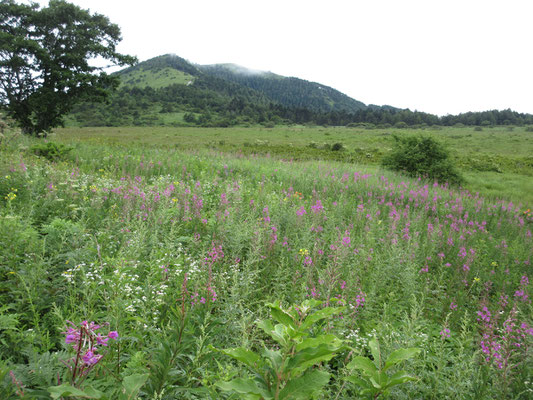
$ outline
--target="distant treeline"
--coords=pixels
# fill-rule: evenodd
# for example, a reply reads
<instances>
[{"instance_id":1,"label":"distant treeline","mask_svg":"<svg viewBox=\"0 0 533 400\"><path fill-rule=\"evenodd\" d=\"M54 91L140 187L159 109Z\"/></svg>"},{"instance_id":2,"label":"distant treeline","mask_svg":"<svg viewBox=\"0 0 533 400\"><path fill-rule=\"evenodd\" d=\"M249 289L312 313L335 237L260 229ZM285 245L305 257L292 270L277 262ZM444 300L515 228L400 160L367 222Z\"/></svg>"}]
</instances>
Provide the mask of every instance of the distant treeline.
<instances>
[{"instance_id":1,"label":"distant treeline","mask_svg":"<svg viewBox=\"0 0 533 400\"><path fill-rule=\"evenodd\" d=\"M82 126L168 125L231 126L242 124L307 124L337 126L358 125L362 124L386 127L391 126L399 127L432 125L449 126L460 124L471 126L516 125L533 125L533 115L515 112L511 110L475 112L440 117L435 115L416 111L381 108L370 106L365 109L354 112L340 111L314 111L308 108L285 106L274 102L258 91L212 76L205 75L197 78L192 85L175 84L158 89L147 87L123 87L112 95L108 104L83 103L76 106L71 115Z\"/></svg>"}]
</instances>

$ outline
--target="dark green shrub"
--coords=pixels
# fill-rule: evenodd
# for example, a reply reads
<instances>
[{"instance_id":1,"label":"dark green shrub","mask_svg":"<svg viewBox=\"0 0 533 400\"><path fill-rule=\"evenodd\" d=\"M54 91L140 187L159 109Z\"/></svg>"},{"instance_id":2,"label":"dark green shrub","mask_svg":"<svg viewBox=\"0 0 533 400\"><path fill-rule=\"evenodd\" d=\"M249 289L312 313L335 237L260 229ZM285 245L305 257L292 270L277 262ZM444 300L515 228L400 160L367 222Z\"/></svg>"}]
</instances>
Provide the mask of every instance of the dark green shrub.
<instances>
[{"instance_id":1,"label":"dark green shrub","mask_svg":"<svg viewBox=\"0 0 533 400\"><path fill-rule=\"evenodd\" d=\"M395 122L394 127L400 129L404 129L408 127L408 125L404 122L402 121L400 121L396 123Z\"/></svg>"},{"instance_id":2,"label":"dark green shrub","mask_svg":"<svg viewBox=\"0 0 533 400\"><path fill-rule=\"evenodd\" d=\"M393 170L403 172L412 177L423 177L453 184L460 184L463 180L450 159L448 150L442 144L431 137L427 136L417 136L399 137L395 135L394 137L396 144L392 153L383 158L382 165L387 168Z\"/></svg>"},{"instance_id":3,"label":"dark green shrub","mask_svg":"<svg viewBox=\"0 0 533 400\"><path fill-rule=\"evenodd\" d=\"M474 129L474 131L483 131L483 128L480 126L476 126Z\"/></svg>"},{"instance_id":4,"label":"dark green shrub","mask_svg":"<svg viewBox=\"0 0 533 400\"><path fill-rule=\"evenodd\" d=\"M43 157L50 161L55 161L64 160L69 152L73 149L72 148L59 143L49 142L44 143L40 143L33 145L30 149L34 154L38 156Z\"/></svg>"},{"instance_id":5,"label":"dark green shrub","mask_svg":"<svg viewBox=\"0 0 533 400\"><path fill-rule=\"evenodd\" d=\"M344 145L342 143L338 142L336 143L334 143L331 148L332 151L340 151L344 149Z\"/></svg>"}]
</instances>

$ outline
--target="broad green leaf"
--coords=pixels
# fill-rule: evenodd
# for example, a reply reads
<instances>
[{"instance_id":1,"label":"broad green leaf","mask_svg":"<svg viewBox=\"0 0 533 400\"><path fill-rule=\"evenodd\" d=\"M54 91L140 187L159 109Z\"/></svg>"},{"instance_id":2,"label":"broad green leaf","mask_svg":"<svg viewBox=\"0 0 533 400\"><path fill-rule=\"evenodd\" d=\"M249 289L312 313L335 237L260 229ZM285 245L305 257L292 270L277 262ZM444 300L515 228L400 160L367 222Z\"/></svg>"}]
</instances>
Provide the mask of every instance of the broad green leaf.
<instances>
[{"instance_id":1,"label":"broad green leaf","mask_svg":"<svg viewBox=\"0 0 533 400\"><path fill-rule=\"evenodd\" d=\"M293 317L279 306L275 304L269 304L271 314L272 318L282 324L286 327L297 331L297 326L295 321Z\"/></svg>"},{"instance_id":2,"label":"broad green leaf","mask_svg":"<svg viewBox=\"0 0 533 400\"><path fill-rule=\"evenodd\" d=\"M391 376L388 381L387 386L389 388L396 385L410 381L412 381L416 380L416 378L409 375L408 375L406 371L399 371Z\"/></svg>"},{"instance_id":3,"label":"broad green leaf","mask_svg":"<svg viewBox=\"0 0 533 400\"><path fill-rule=\"evenodd\" d=\"M64 396L71 396L83 399L101 399L104 393L97 390L91 387L88 387L83 390L79 389L67 384L61 384L63 385L49 387L48 391L53 399L58 399Z\"/></svg>"},{"instance_id":4,"label":"broad green leaf","mask_svg":"<svg viewBox=\"0 0 533 400\"><path fill-rule=\"evenodd\" d=\"M323 361L329 361L335 354L338 349L335 347L330 347L324 344L317 347L310 348L306 348L298 352L292 357L288 363L288 369L294 369L298 368L304 370Z\"/></svg>"},{"instance_id":5,"label":"broad green leaf","mask_svg":"<svg viewBox=\"0 0 533 400\"><path fill-rule=\"evenodd\" d=\"M243 363L251 368L256 368L261 360L260 356L256 353L250 350L240 347L238 348L219 350L224 354L233 358L234 359Z\"/></svg>"},{"instance_id":6,"label":"broad green leaf","mask_svg":"<svg viewBox=\"0 0 533 400\"><path fill-rule=\"evenodd\" d=\"M312 371L309 371L300 377L290 380L281 391L279 394L279 400L307 400L313 398L316 394L320 392L325 385L328 384L330 378L330 374L323 371L316 370Z\"/></svg>"},{"instance_id":7,"label":"broad green leaf","mask_svg":"<svg viewBox=\"0 0 533 400\"><path fill-rule=\"evenodd\" d=\"M377 380L372 377L369 378L369 379L373 386L377 389L381 389L382 387L377 381Z\"/></svg>"},{"instance_id":8,"label":"broad green leaf","mask_svg":"<svg viewBox=\"0 0 533 400\"><path fill-rule=\"evenodd\" d=\"M328 345L331 348L335 348L340 349L343 345L342 341L335 336L336 335L327 334L325 335L321 335L317 337L313 338L306 338L301 342L297 344L296 349L298 351L302 350L309 347L317 347L322 344Z\"/></svg>"},{"instance_id":9,"label":"broad green leaf","mask_svg":"<svg viewBox=\"0 0 533 400\"><path fill-rule=\"evenodd\" d=\"M241 394L245 394L250 395L257 396L257 400L263 398L266 400L273 399L273 395L267 391L266 388L262 388L258 386L257 382L252 379L237 378L233 380L228 382L217 382L216 386L225 391L234 391Z\"/></svg>"},{"instance_id":10,"label":"broad green leaf","mask_svg":"<svg viewBox=\"0 0 533 400\"><path fill-rule=\"evenodd\" d=\"M379 344L377 340L377 339L374 338L370 340L368 344L370 348L371 353L374 359L375 366L379 369L381 369L381 356Z\"/></svg>"},{"instance_id":11,"label":"broad green leaf","mask_svg":"<svg viewBox=\"0 0 533 400\"><path fill-rule=\"evenodd\" d=\"M327 307L314 312L306 317L300 328L303 330L309 329L312 325L321 320L342 312L346 307Z\"/></svg>"},{"instance_id":12,"label":"broad green leaf","mask_svg":"<svg viewBox=\"0 0 533 400\"><path fill-rule=\"evenodd\" d=\"M275 370L279 370L281 366L283 359L280 351L276 351L268 349L269 348L264 348L262 352L262 356L270 360L272 366Z\"/></svg>"},{"instance_id":13,"label":"broad green leaf","mask_svg":"<svg viewBox=\"0 0 533 400\"><path fill-rule=\"evenodd\" d=\"M284 327L282 325L278 325L277 324L275 328L269 320L263 320L258 322L257 326L261 329L273 339L284 347L288 344L287 339L283 333L285 333L279 330Z\"/></svg>"},{"instance_id":14,"label":"broad green leaf","mask_svg":"<svg viewBox=\"0 0 533 400\"><path fill-rule=\"evenodd\" d=\"M134 374L124 378L123 383L123 390L120 396L120 400L132 400L137 398L138 393L141 388L146 382L150 374Z\"/></svg>"},{"instance_id":15,"label":"broad green leaf","mask_svg":"<svg viewBox=\"0 0 533 400\"><path fill-rule=\"evenodd\" d=\"M384 371L393 366L403 361L413 357L418 354L421 350L417 348L401 348L391 353L387 360L385 364Z\"/></svg>"},{"instance_id":16,"label":"broad green leaf","mask_svg":"<svg viewBox=\"0 0 533 400\"><path fill-rule=\"evenodd\" d=\"M324 302L314 299L306 299L308 300L304 300L300 307L300 311L304 313L304 314L308 312L311 309L319 307Z\"/></svg>"},{"instance_id":17,"label":"broad green leaf","mask_svg":"<svg viewBox=\"0 0 533 400\"><path fill-rule=\"evenodd\" d=\"M371 376L378 372L378 371L375 365L369 358L360 356L355 356L352 360L347 366L347 368L352 369L356 368L362 370L366 375Z\"/></svg>"}]
</instances>

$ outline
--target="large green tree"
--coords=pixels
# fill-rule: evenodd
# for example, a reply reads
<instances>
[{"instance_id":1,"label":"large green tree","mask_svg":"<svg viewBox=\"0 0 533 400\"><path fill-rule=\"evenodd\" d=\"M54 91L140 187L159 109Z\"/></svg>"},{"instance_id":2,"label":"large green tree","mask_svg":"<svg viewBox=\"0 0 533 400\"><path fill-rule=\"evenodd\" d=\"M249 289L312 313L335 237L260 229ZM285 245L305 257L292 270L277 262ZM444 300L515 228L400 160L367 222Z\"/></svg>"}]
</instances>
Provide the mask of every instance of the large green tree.
<instances>
[{"instance_id":1,"label":"large green tree","mask_svg":"<svg viewBox=\"0 0 533 400\"><path fill-rule=\"evenodd\" d=\"M75 103L83 100L100 101L105 100L110 90L117 87L119 79L104 72L104 68L96 66L96 61L101 65L105 62L106 66L132 64L136 61L134 57L120 54L115 49L121 39L120 28L103 15L95 14L62 0L50 0L48 7L41 8L36 4L18 4L12 0L0 0L0 103L19 124L25 133L36 135L46 133L52 128L62 124L64 115L69 112Z\"/></svg>"}]
</instances>

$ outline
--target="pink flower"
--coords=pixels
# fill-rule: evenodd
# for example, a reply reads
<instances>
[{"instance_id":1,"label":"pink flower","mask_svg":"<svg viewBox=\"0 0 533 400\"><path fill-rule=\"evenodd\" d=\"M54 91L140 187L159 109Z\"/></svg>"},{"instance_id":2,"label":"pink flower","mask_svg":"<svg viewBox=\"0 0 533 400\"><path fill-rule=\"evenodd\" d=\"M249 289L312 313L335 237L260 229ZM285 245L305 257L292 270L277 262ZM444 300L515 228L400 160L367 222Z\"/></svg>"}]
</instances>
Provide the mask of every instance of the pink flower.
<instances>
[{"instance_id":1,"label":"pink flower","mask_svg":"<svg viewBox=\"0 0 533 400\"><path fill-rule=\"evenodd\" d=\"M108 338L110 338L114 340L116 340L119 336L117 331L110 331L108 334Z\"/></svg>"}]
</instances>

